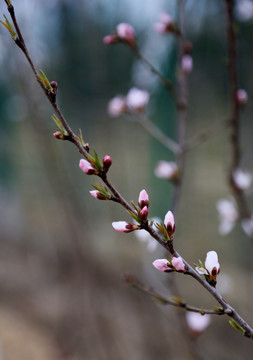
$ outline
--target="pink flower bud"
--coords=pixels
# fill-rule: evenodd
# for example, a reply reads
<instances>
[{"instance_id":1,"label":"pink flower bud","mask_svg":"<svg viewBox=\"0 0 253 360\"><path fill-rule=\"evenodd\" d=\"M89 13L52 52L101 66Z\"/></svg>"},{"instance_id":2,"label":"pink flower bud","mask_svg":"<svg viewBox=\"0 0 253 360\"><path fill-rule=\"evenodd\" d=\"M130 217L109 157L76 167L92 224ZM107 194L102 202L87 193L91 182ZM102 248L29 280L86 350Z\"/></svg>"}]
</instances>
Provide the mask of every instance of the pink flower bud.
<instances>
[{"instance_id":1,"label":"pink flower bud","mask_svg":"<svg viewBox=\"0 0 253 360\"><path fill-rule=\"evenodd\" d=\"M172 236L175 231L175 224L174 217L171 211L168 211L166 215L165 214L164 225L165 227L170 238Z\"/></svg>"},{"instance_id":2,"label":"pink flower bud","mask_svg":"<svg viewBox=\"0 0 253 360\"><path fill-rule=\"evenodd\" d=\"M174 268L178 271L183 272L185 272L186 268L186 266L183 261L181 257L173 257L172 260L172 264Z\"/></svg>"},{"instance_id":3,"label":"pink flower bud","mask_svg":"<svg viewBox=\"0 0 253 360\"><path fill-rule=\"evenodd\" d=\"M187 312L186 317L187 323L189 327L194 333L199 334L203 332L211 322L211 316L208 314L202 315L199 313L191 312Z\"/></svg>"},{"instance_id":4,"label":"pink flower bud","mask_svg":"<svg viewBox=\"0 0 253 360\"><path fill-rule=\"evenodd\" d=\"M119 23L116 28L116 32L118 36L119 39L127 43L131 46L134 46L136 42L135 35L135 31L133 27L130 24L126 23Z\"/></svg>"},{"instance_id":5,"label":"pink flower bud","mask_svg":"<svg viewBox=\"0 0 253 360\"><path fill-rule=\"evenodd\" d=\"M171 180L173 181L178 179L178 167L176 163L174 162L170 162L162 160L158 162L154 171L156 176L163 179Z\"/></svg>"},{"instance_id":6,"label":"pink flower bud","mask_svg":"<svg viewBox=\"0 0 253 360\"><path fill-rule=\"evenodd\" d=\"M164 33L173 32L177 29L176 28L175 24L172 18L169 14L165 13L161 13L159 17L161 22L156 23L154 26L154 30L158 32L159 33Z\"/></svg>"},{"instance_id":7,"label":"pink flower bud","mask_svg":"<svg viewBox=\"0 0 253 360\"><path fill-rule=\"evenodd\" d=\"M115 230L119 232L124 232L126 233L134 231L139 229L139 226L134 224L129 223L125 221L119 221L117 222L113 222L112 225Z\"/></svg>"},{"instance_id":8,"label":"pink flower bud","mask_svg":"<svg viewBox=\"0 0 253 360\"><path fill-rule=\"evenodd\" d=\"M95 174L96 172L96 171L88 161L84 159L81 159L79 163L79 166L80 168L85 174L90 175Z\"/></svg>"},{"instance_id":9,"label":"pink flower bud","mask_svg":"<svg viewBox=\"0 0 253 360\"><path fill-rule=\"evenodd\" d=\"M148 207L149 205L149 198L148 194L144 188L140 193L139 195L138 204L141 209L146 206Z\"/></svg>"},{"instance_id":10,"label":"pink flower bud","mask_svg":"<svg viewBox=\"0 0 253 360\"><path fill-rule=\"evenodd\" d=\"M111 157L109 155L105 155L107 156L104 156L103 161L103 171L107 172L109 169L112 163Z\"/></svg>"},{"instance_id":11,"label":"pink flower bud","mask_svg":"<svg viewBox=\"0 0 253 360\"><path fill-rule=\"evenodd\" d=\"M91 196L92 196L97 199L100 200L107 200L107 197L105 196L97 190L94 190L90 191Z\"/></svg>"},{"instance_id":12,"label":"pink flower bud","mask_svg":"<svg viewBox=\"0 0 253 360\"><path fill-rule=\"evenodd\" d=\"M145 206L141 209L140 214L140 216L143 222L144 220L144 222L147 221L148 213L148 208L149 207Z\"/></svg>"},{"instance_id":13,"label":"pink flower bud","mask_svg":"<svg viewBox=\"0 0 253 360\"><path fill-rule=\"evenodd\" d=\"M53 132L53 136L57 139L64 140L66 140L70 138L66 135L59 131L58 131L54 133Z\"/></svg>"},{"instance_id":14,"label":"pink flower bud","mask_svg":"<svg viewBox=\"0 0 253 360\"><path fill-rule=\"evenodd\" d=\"M181 62L181 66L182 70L185 74L188 74L192 72L193 66L193 60L191 56L186 54L187 55L183 55Z\"/></svg>"},{"instance_id":15,"label":"pink flower bud","mask_svg":"<svg viewBox=\"0 0 253 360\"><path fill-rule=\"evenodd\" d=\"M148 103L149 101L149 94L147 91L138 89L138 88L133 87L135 88L131 88L128 93L126 98L126 102L129 108L137 112L142 112Z\"/></svg>"},{"instance_id":16,"label":"pink flower bud","mask_svg":"<svg viewBox=\"0 0 253 360\"><path fill-rule=\"evenodd\" d=\"M117 117L127 112L127 107L125 97L119 95L110 100L108 104L108 112L111 117Z\"/></svg>"},{"instance_id":17,"label":"pink flower bud","mask_svg":"<svg viewBox=\"0 0 253 360\"><path fill-rule=\"evenodd\" d=\"M205 267L209 275L212 280L216 280L216 276L219 274L220 270L220 265L218 261L218 256L216 252L214 251L209 251L206 256L205 265Z\"/></svg>"},{"instance_id":18,"label":"pink flower bud","mask_svg":"<svg viewBox=\"0 0 253 360\"><path fill-rule=\"evenodd\" d=\"M172 269L173 268L169 267L169 263L167 259L157 259L152 263L155 268L160 271L164 272L168 271L172 271Z\"/></svg>"},{"instance_id":19,"label":"pink flower bud","mask_svg":"<svg viewBox=\"0 0 253 360\"><path fill-rule=\"evenodd\" d=\"M108 45L116 43L118 41L118 37L116 35L112 34L113 35L108 35L103 38L103 40L104 44Z\"/></svg>"},{"instance_id":20,"label":"pink flower bud","mask_svg":"<svg viewBox=\"0 0 253 360\"><path fill-rule=\"evenodd\" d=\"M239 89L238 91L237 89L236 95L236 99L238 103L238 104L242 106L247 104L248 100L248 96L247 92L243 89Z\"/></svg>"}]
</instances>

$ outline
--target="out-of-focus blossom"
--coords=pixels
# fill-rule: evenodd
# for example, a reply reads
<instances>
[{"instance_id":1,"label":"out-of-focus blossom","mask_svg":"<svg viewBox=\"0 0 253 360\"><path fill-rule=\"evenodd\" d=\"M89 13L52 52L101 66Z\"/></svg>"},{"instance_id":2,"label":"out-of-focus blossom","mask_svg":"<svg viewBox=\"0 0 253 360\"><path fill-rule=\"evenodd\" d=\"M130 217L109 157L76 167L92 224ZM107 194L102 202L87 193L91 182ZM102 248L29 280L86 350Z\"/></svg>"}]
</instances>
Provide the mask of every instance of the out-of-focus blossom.
<instances>
[{"instance_id":1,"label":"out-of-focus blossom","mask_svg":"<svg viewBox=\"0 0 253 360\"><path fill-rule=\"evenodd\" d=\"M236 93L236 99L238 103L238 104L242 105L242 106L247 104L248 100L248 95L246 91L247 90L242 89L238 89Z\"/></svg>"},{"instance_id":2,"label":"out-of-focus blossom","mask_svg":"<svg viewBox=\"0 0 253 360\"><path fill-rule=\"evenodd\" d=\"M163 33L174 32L175 30L175 24L172 18L169 14L165 13L161 13L159 17L160 18L160 22L155 23L153 28L154 28L155 31L162 34Z\"/></svg>"},{"instance_id":3,"label":"out-of-focus blossom","mask_svg":"<svg viewBox=\"0 0 253 360\"><path fill-rule=\"evenodd\" d=\"M155 175L160 178L170 180L176 180L178 176L178 167L176 163L174 162L170 162L163 160L162 160L157 163L157 164L154 171Z\"/></svg>"},{"instance_id":4,"label":"out-of-focus blossom","mask_svg":"<svg viewBox=\"0 0 253 360\"><path fill-rule=\"evenodd\" d=\"M181 65L182 71L186 74L188 74L192 72L193 66L193 60L191 55L186 54L182 56Z\"/></svg>"},{"instance_id":5,"label":"out-of-focus blossom","mask_svg":"<svg viewBox=\"0 0 253 360\"><path fill-rule=\"evenodd\" d=\"M218 261L218 256L216 252L214 251L209 251L206 256L205 265L205 267L209 275L212 280L216 280L216 278L220 271L220 265Z\"/></svg>"},{"instance_id":6,"label":"out-of-focus blossom","mask_svg":"<svg viewBox=\"0 0 253 360\"><path fill-rule=\"evenodd\" d=\"M233 278L229 275L225 273L223 273L219 275L219 281L217 285L217 289L221 295L226 295L230 293L235 287L233 283L234 282Z\"/></svg>"},{"instance_id":7,"label":"out-of-focus blossom","mask_svg":"<svg viewBox=\"0 0 253 360\"><path fill-rule=\"evenodd\" d=\"M144 242L147 244L147 249L149 252L153 252L157 249L158 245L158 243L146 230L142 229L140 230L134 232L134 233L139 241ZM158 218L155 217L151 219L153 221L152 228L157 232L158 230L155 225L155 223L160 223L162 219Z\"/></svg>"},{"instance_id":8,"label":"out-of-focus blossom","mask_svg":"<svg viewBox=\"0 0 253 360\"><path fill-rule=\"evenodd\" d=\"M121 115L127 111L127 109L126 100L124 96L118 95L109 101L108 106L108 111L109 115L113 117L117 117Z\"/></svg>"},{"instance_id":9,"label":"out-of-focus blossom","mask_svg":"<svg viewBox=\"0 0 253 360\"><path fill-rule=\"evenodd\" d=\"M253 4L252 0L241 0L237 2L236 10L236 14L239 20L244 21L249 21L253 19Z\"/></svg>"},{"instance_id":10,"label":"out-of-focus blossom","mask_svg":"<svg viewBox=\"0 0 253 360\"><path fill-rule=\"evenodd\" d=\"M112 225L115 230L119 232L124 232L126 233L131 232L135 230L139 229L139 226L134 224L129 223L125 221L119 221L117 222L113 222Z\"/></svg>"},{"instance_id":11,"label":"out-of-focus blossom","mask_svg":"<svg viewBox=\"0 0 253 360\"><path fill-rule=\"evenodd\" d=\"M252 237L253 235L253 214L251 217L247 219L243 219L241 223L242 228L245 233L250 237Z\"/></svg>"},{"instance_id":12,"label":"out-of-focus blossom","mask_svg":"<svg viewBox=\"0 0 253 360\"><path fill-rule=\"evenodd\" d=\"M90 192L91 196L92 196L97 199L100 200L107 200L107 197L105 196L97 190L91 190Z\"/></svg>"},{"instance_id":13,"label":"out-of-focus blossom","mask_svg":"<svg viewBox=\"0 0 253 360\"><path fill-rule=\"evenodd\" d=\"M188 326L190 329L192 331L197 334L199 334L203 332L209 325L211 322L211 316L208 314L202 315L199 313L191 312L187 312L186 314L186 318Z\"/></svg>"},{"instance_id":14,"label":"out-of-focus blossom","mask_svg":"<svg viewBox=\"0 0 253 360\"><path fill-rule=\"evenodd\" d=\"M231 200L225 199L221 199L217 202L216 207L217 208L219 215L219 222L220 220L219 227L219 231L221 235L227 235L233 228L238 218L238 212L233 201Z\"/></svg>"},{"instance_id":15,"label":"out-of-focus blossom","mask_svg":"<svg viewBox=\"0 0 253 360\"><path fill-rule=\"evenodd\" d=\"M171 262L173 266L176 270L180 272L184 272L186 270L186 266L183 261L181 257L173 257Z\"/></svg>"},{"instance_id":16,"label":"out-of-focus blossom","mask_svg":"<svg viewBox=\"0 0 253 360\"><path fill-rule=\"evenodd\" d=\"M79 163L79 166L80 168L85 174L90 175L95 174L96 172L96 171L88 161L84 159L81 159Z\"/></svg>"},{"instance_id":17,"label":"out-of-focus blossom","mask_svg":"<svg viewBox=\"0 0 253 360\"><path fill-rule=\"evenodd\" d=\"M237 187L242 190L245 190L251 187L252 181L252 176L251 174L240 169L238 169L233 172L233 179Z\"/></svg>"},{"instance_id":18,"label":"out-of-focus blossom","mask_svg":"<svg viewBox=\"0 0 253 360\"><path fill-rule=\"evenodd\" d=\"M158 270L164 272L173 270L172 269L169 265L169 263L167 259L157 259L152 263L154 267Z\"/></svg>"},{"instance_id":19,"label":"out-of-focus blossom","mask_svg":"<svg viewBox=\"0 0 253 360\"><path fill-rule=\"evenodd\" d=\"M126 98L126 102L129 108L137 112L142 112L147 105L149 101L149 94L146 90L142 90L134 87L129 90L129 91Z\"/></svg>"},{"instance_id":20,"label":"out-of-focus blossom","mask_svg":"<svg viewBox=\"0 0 253 360\"><path fill-rule=\"evenodd\" d=\"M116 34L118 35L119 39L123 41L128 43L129 45L134 46L136 42L135 30L134 29L130 24L126 23L121 23L116 26Z\"/></svg>"},{"instance_id":21,"label":"out-of-focus blossom","mask_svg":"<svg viewBox=\"0 0 253 360\"><path fill-rule=\"evenodd\" d=\"M144 188L140 193L139 195L138 204L140 208L142 208L146 206L148 207L149 205L149 198L148 194Z\"/></svg>"},{"instance_id":22,"label":"out-of-focus blossom","mask_svg":"<svg viewBox=\"0 0 253 360\"><path fill-rule=\"evenodd\" d=\"M170 237L172 236L175 230L175 224L174 217L171 211L168 211L165 216L164 221L164 225L166 229L169 236Z\"/></svg>"},{"instance_id":23,"label":"out-of-focus blossom","mask_svg":"<svg viewBox=\"0 0 253 360\"><path fill-rule=\"evenodd\" d=\"M110 34L112 35L108 35L103 38L103 40L104 44L109 45L113 44L117 42L118 42L118 36L114 34Z\"/></svg>"}]
</instances>

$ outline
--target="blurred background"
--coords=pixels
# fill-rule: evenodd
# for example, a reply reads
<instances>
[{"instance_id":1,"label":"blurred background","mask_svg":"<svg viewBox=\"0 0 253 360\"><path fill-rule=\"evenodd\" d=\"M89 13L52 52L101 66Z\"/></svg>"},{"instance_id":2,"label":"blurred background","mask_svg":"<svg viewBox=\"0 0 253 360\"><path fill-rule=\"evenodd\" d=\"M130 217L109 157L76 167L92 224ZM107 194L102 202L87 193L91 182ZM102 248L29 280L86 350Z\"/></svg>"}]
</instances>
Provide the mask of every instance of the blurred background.
<instances>
[{"instance_id":1,"label":"blurred background","mask_svg":"<svg viewBox=\"0 0 253 360\"><path fill-rule=\"evenodd\" d=\"M119 220L131 221L129 217L117 204L97 201L88 194L94 177L85 176L78 167L80 155L72 144L56 140L52 135L56 128L51 118L53 111L37 84L22 54L2 26L0 32L0 151L0 359L132 360L177 359L252 359L252 343L233 329L226 318L213 316L211 324L201 336L193 336L186 327L184 312L159 305L146 295L127 286L122 279L122 274L131 273L166 296L181 296L190 304L201 307L217 306L213 299L195 282L179 274L164 275L153 268L152 263L156 258L164 257L163 249L157 248L153 253L133 234L120 234L112 229L111 222ZM164 11L176 15L176 1L156 0L136 1L132 0L114 0L72 1L68 0L12 1L29 50L37 68L42 69L50 79L58 82L58 98L61 109L73 130L82 129L84 139L96 150L100 158L109 153L113 162L109 178L128 201L137 201L140 190L146 188L150 197L150 215L162 218L170 208L173 188L171 184L154 176L154 168L159 160L173 161L173 155L141 128L139 124L129 118L110 118L107 113L107 102L117 94L126 94L133 85L148 90L151 96L147 112L152 121L171 137L176 138L176 109L167 92L124 45L106 46L101 39L111 33L119 22L129 22L135 27L141 52L168 78L175 78L176 62L176 44L172 36L163 36L153 32L153 25ZM253 324L252 298L253 242L243 233L239 223L226 237L219 235L216 202L231 195L226 180L231 154L228 129L187 153L183 189L177 218L176 249L192 264L204 259L208 250L218 251L221 270L218 284L223 295L249 323ZM193 46L194 68L189 80L189 107L187 123L187 139L211 124L226 117L229 111L226 60L225 16L223 2L216 0L187 0L185 31ZM239 10L243 0L237 2L238 64L240 87L246 89L252 102L253 84L252 56L253 12ZM252 108L250 104L244 109L241 119L242 167L253 173L252 150ZM1 13L7 14L5 2L0 2ZM252 193L249 189L247 197L252 209Z\"/></svg>"}]
</instances>

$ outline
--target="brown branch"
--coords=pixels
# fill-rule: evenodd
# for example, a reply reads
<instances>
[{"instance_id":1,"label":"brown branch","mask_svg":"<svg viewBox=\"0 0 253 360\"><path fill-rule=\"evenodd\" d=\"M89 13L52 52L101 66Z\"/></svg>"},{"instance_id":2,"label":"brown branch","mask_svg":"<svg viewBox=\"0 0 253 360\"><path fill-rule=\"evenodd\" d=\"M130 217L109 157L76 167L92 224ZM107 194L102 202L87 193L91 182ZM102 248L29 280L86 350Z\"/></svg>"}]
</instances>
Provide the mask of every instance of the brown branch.
<instances>
[{"instance_id":1,"label":"brown branch","mask_svg":"<svg viewBox=\"0 0 253 360\"><path fill-rule=\"evenodd\" d=\"M231 189L237 203L240 215L242 219L248 219L251 217L251 213L244 195L244 192L237 185L234 179L234 175L235 171L239 168L241 159L240 140L240 128L239 124L240 116L240 104L238 103L236 94L238 89L237 64L237 60L236 37L234 19L234 0L224 0L225 9L226 9L227 22L226 26L227 36L228 58L229 85L230 95L229 95L231 107L230 111L231 113L230 117L231 119L230 126L231 124L231 138L232 156L228 179Z\"/></svg>"},{"instance_id":2,"label":"brown branch","mask_svg":"<svg viewBox=\"0 0 253 360\"><path fill-rule=\"evenodd\" d=\"M127 274L123 276L123 280L129 285L145 293L153 298L154 300L163 305L169 305L185 309L186 311L199 313L202 315L206 314L223 315L227 314L229 315L231 314L231 310L224 310L223 308L211 309L206 309L193 306L187 304L186 302L179 298L174 297L170 298L171 299L166 298L158 293L152 288L144 284L137 279L132 275Z\"/></svg>"},{"instance_id":3,"label":"brown branch","mask_svg":"<svg viewBox=\"0 0 253 360\"><path fill-rule=\"evenodd\" d=\"M253 330L247 323L221 296L214 287L213 287L199 274L182 258L187 268L186 273L194 278L215 298L222 307L225 313L235 320L244 330L244 335L249 338L253 339ZM55 98L52 98L51 94L45 89L42 83L44 93L50 102L62 122L62 124L81 154L85 157L87 157L88 153L79 142L74 133L63 116L56 102ZM165 242L163 238L146 222L145 224L142 224L143 229L149 232L151 236L159 242L172 256L178 257L181 255L173 248L173 240ZM126 210L136 212L124 199L109 181L104 173L97 174L108 187L115 197L117 202L121 204ZM29 55L28 50L25 51L22 49L32 69L36 69ZM182 121L185 120L185 114L182 108ZM37 70L33 71L38 81ZM17 24L14 11L13 11L12 15L15 19L15 23ZM182 5L185 0L179 0ZM26 49L25 43L23 39L23 43ZM184 88L183 86L182 92ZM8 5L6 0L5 1Z\"/></svg>"}]
</instances>

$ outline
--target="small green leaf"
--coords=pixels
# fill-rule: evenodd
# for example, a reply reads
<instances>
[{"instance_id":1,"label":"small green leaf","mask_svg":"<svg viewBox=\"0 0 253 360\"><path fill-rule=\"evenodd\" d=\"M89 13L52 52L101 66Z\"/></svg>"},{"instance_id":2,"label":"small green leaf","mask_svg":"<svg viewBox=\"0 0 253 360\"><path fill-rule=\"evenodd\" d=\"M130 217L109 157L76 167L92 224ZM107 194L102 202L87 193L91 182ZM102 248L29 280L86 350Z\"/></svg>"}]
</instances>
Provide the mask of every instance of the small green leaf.
<instances>
[{"instance_id":1,"label":"small green leaf","mask_svg":"<svg viewBox=\"0 0 253 360\"><path fill-rule=\"evenodd\" d=\"M173 296L171 297L170 298L170 299L182 306L186 306L184 305L186 304L184 300L179 297Z\"/></svg>"},{"instance_id":2,"label":"small green leaf","mask_svg":"<svg viewBox=\"0 0 253 360\"><path fill-rule=\"evenodd\" d=\"M64 135L68 135L67 132L63 126L59 118L54 114L53 113L52 118L54 121L56 125Z\"/></svg>"},{"instance_id":3,"label":"small green leaf","mask_svg":"<svg viewBox=\"0 0 253 360\"><path fill-rule=\"evenodd\" d=\"M244 335L245 333L244 329L236 322L232 319L230 319L229 322L230 325L235 329Z\"/></svg>"},{"instance_id":4,"label":"small green leaf","mask_svg":"<svg viewBox=\"0 0 253 360\"><path fill-rule=\"evenodd\" d=\"M81 129L79 129L79 136L76 136L76 137L80 144L84 147L85 146L85 142L84 142Z\"/></svg>"},{"instance_id":5,"label":"small green leaf","mask_svg":"<svg viewBox=\"0 0 253 360\"><path fill-rule=\"evenodd\" d=\"M53 89L49 81L44 72L40 69L39 72L40 70L40 75L37 75L37 76L41 82L42 82L46 89L52 91Z\"/></svg>"},{"instance_id":6,"label":"small green leaf","mask_svg":"<svg viewBox=\"0 0 253 360\"><path fill-rule=\"evenodd\" d=\"M5 19L5 22L4 22L0 20L1 23L9 32L14 41L18 40L17 39L17 36L13 28L13 25L9 22L8 18L4 15L3 15Z\"/></svg>"},{"instance_id":7,"label":"small green leaf","mask_svg":"<svg viewBox=\"0 0 253 360\"><path fill-rule=\"evenodd\" d=\"M94 148L93 150L94 156L94 160L96 165L99 170L102 170L102 166L99 159L97 154Z\"/></svg>"}]
</instances>

